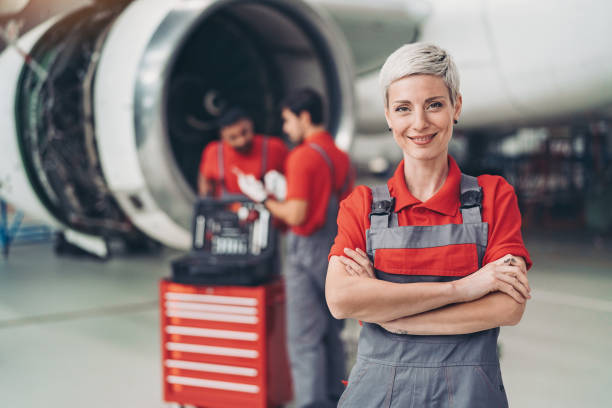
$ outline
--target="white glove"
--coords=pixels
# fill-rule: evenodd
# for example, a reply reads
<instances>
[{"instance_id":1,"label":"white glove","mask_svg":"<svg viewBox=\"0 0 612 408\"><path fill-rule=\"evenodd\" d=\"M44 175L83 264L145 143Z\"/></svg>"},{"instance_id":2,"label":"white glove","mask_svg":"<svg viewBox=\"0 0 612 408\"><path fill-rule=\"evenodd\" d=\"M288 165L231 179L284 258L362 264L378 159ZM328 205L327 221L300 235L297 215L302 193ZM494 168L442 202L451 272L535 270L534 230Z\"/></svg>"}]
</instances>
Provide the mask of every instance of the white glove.
<instances>
[{"instance_id":1,"label":"white glove","mask_svg":"<svg viewBox=\"0 0 612 408\"><path fill-rule=\"evenodd\" d=\"M252 175L238 174L238 184L241 191L252 200L255 202L260 203L266 199L268 195L266 191L262 182L258 180Z\"/></svg>"},{"instance_id":2,"label":"white glove","mask_svg":"<svg viewBox=\"0 0 612 408\"><path fill-rule=\"evenodd\" d=\"M286 199L287 192L286 179L282 174L275 170L271 170L265 174L264 178L265 188L267 192L275 196L278 200L283 201Z\"/></svg>"}]
</instances>

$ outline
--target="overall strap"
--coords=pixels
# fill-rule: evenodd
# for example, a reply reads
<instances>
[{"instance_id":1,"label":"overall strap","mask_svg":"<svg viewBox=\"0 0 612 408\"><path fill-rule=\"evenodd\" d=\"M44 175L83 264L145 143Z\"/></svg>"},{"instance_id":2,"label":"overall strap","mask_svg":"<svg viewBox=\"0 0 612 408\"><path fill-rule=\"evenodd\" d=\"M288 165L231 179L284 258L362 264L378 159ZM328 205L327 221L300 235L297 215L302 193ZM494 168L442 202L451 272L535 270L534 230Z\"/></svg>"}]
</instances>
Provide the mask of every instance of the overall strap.
<instances>
[{"instance_id":1,"label":"overall strap","mask_svg":"<svg viewBox=\"0 0 612 408\"><path fill-rule=\"evenodd\" d=\"M322 147L315 143L311 142L307 145L315 150L323 157L327 164L332 176L331 181L332 191L337 195L338 199L346 192L350 185L350 180L351 176L350 174L351 170L348 171L341 188L338 191L335 186L335 169L332 160Z\"/></svg>"},{"instance_id":2,"label":"overall strap","mask_svg":"<svg viewBox=\"0 0 612 408\"><path fill-rule=\"evenodd\" d=\"M395 198L391 197L387 184L374 186L372 189L372 204L369 216L371 224L371 229L377 229L393 227L398 227L397 213L394 212Z\"/></svg>"},{"instance_id":3,"label":"overall strap","mask_svg":"<svg viewBox=\"0 0 612 408\"><path fill-rule=\"evenodd\" d=\"M261 175L261 179L262 181L266 173L267 168L268 150L269 140L268 136L264 136L263 140L262 149L262 160Z\"/></svg>"},{"instance_id":4,"label":"overall strap","mask_svg":"<svg viewBox=\"0 0 612 408\"><path fill-rule=\"evenodd\" d=\"M321 146L315 143L310 142L307 145L319 153L323 158L327 164L329 169L333 176L334 172L334 168L333 163L330 158L329 156Z\"/></svg>"},{"instance_id":5,"label":"overall strap","mask_svg":"<svg viewBox=\"0 0 612 408\"><path fill-rule=\"evenodd\" d=\"M329 156L321 146L315 143L311 142L307 145L316 151L322 156L326 163L330 171L331 177L331 187L332 193L336 192L335 185L335 171L332 160L331 160Z\"/></svg>"},{"instance_id":6,"label":"overall strap","mask_svg":"<svg viewBox=\"0 0 612 408\"><path fill-rule=\"evenodd\" d=\"M461 187L460 200L461 204L460 208L462 215L463 223L466 224L478 223L482 222L481 210L482 200L482 189L478 184L476 177L462 174L461 179Z\"/></svg>"},{"instance_id":7,"label":"overall strap","mask_svg":"<svg viewBox=\"0 0 612 408\"><path fill-rule=\"evenodd\" d=\"M393 213L395 201L390 195L387 185L378 185L371 188L372 198L371 211L369 215L370 223L370 229L366 231L366 252L373 263L374 262L375 248L372 241L372 231L376 231L387 230L391 224L392 214L395 215L395 219L397 223L397 214Z\"/></svg>"},{"instance_id":8,"label":"overall strap","mask_svg":"<svg viewBox=\"0 0 612 408\"><path fill-rule=\"evenodd\" d=\"M482 224L482 216L481 211L483 194L482 193L482 188L478 185L477 178L469 175L462 174L461 181L461 192L460 199L461 205L460 209L462 214L463 224ZM481 267L486 249L486 245L487 240L486 231L481 231L480 241L484 241L485 245L477 245L478 261L480 267Z\"/></svg>"},{"instance_id":9,"label":"overall strap","mask_svg":"<svg viewBox=\"0 0 612 408\"><path fill-rule=\"evenodd\" d=\"M218 162L219 186L221 190L221 196L224 196L226 193L225 183L224 176L225 176L224 171L224 160L223 147L223 143L221 140L218 144L217 154L218 158Z\"/></svg>"}]
</instances>

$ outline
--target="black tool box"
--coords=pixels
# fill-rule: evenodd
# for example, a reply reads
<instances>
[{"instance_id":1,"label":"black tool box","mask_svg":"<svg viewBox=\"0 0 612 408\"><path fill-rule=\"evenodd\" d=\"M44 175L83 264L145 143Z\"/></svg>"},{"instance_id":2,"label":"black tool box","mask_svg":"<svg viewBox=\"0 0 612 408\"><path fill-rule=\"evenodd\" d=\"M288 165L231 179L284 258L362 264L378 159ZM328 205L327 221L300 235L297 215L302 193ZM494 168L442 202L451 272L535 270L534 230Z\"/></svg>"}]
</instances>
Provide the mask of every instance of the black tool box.
<instances>
[{"instance_id":1,"label":"black tool box","mask_svg":"<svg viewBox=\"0 0 612 408\"><path fill-rule=\"evenodd\" d=\"M263 205L254 203L244 197L230 197L225 199L201 198L195 203L192 227L192 251L187 255L173 261L171 280L179 283L213 285L240 285L255 286L269 281L279 274L279 257L277 232L272 225L272 216Z\"/></svg>"}]
</instances>

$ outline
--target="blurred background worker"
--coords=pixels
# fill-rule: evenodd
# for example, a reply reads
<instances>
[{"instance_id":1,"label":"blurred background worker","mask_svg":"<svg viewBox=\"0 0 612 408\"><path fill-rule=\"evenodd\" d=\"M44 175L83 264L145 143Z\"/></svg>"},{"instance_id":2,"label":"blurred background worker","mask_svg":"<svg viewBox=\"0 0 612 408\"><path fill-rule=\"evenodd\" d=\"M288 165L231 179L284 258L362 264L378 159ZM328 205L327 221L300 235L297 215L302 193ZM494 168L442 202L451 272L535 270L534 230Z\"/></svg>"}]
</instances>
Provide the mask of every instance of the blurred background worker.
<instances>
[{"instance_id":1,"label":"blurred background worker","mask_svg":"<svg viewBox=\"0 0 612 408\"><path fill-rule=\"evenodd\" d=\"M198 180L198 191L201 196L212 195L218 197L228 194L239 194L240 190L237 182L236 169L242 172L252 174L259 179L263 179L266 172L273 169L284 174L284 164L289 150L280 139L261 135L254 133L254 125L250 116L242 108L234 107L225 112L220 118L218 122L220 130L220 141L214 141L208 144L202 154Z\"/></svg>"},{"instance_id":2,"label":"blurred background worker","mask_svg":"<svg viewBox=\"0 0 612 408\"><path fill-rule=\"evenodd\" d=\"M354 176L348 155L337 148L332 137L323 126L322 100L318 93L307 88L289 96L282 104L283 130L297 146L288 156L286 166L286 199L284 196L284 179L276 173L266 175L265 186L253 177L242 175L238 177L242 192L256 201L263 202L270 212L291 226L287 244L287 265L286 269L288 345L297 407L335 407L344 388L341 382L345 374L345 355L340 335L344 323L332 317L325 303L324 288L327 265L326 253L330 248L337 229L336 223L339 201L345 198L353 188ZM267 196L271 192L278 200Z\"/></svg>"}]
</instances>

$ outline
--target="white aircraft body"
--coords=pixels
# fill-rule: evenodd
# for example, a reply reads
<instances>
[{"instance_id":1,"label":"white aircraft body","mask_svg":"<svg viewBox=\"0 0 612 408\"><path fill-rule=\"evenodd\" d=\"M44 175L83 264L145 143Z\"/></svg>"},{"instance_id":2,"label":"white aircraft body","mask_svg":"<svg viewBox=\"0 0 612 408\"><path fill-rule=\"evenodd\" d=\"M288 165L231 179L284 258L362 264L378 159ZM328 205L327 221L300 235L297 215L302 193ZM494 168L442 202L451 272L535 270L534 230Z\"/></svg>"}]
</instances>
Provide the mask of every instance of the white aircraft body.
<instances>
[{"instance_id":1,"label":"white aircraft body","mask_svg":"<svg viewBox=\"0 0 612 408\"><path fill-rule=\"evenodd\" d=\"M386 126L376 74L388 54L402 44L417 41L433 42L449 50L459 66L464 106L460 126L466 130L510 126L535 125L612 117L612 24L608 23L612 5L608 0L467 0L463 1L247 0L120 0L102 2L85 1L36 25L0 53L0 196L18 208L64 231L67 239L102 257L108 253L105 237L145 235L170 247L189 249L192 205L195 199L194 180L203 146L216 137L214 123L224 106L237 103L254 113L258 130L280 133L278 102L286 94L305 85L321 91L327 102L327 123L341 148L348 149L355 134L381 133ZM5 2L0 14L20 11L28 1Z\"/></svg>"}]
</instances>

